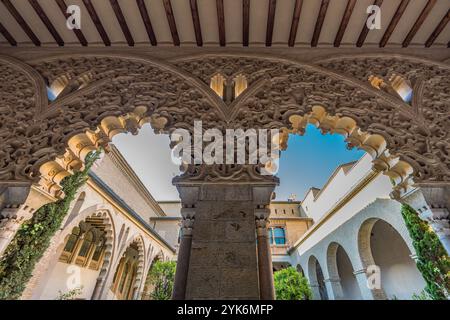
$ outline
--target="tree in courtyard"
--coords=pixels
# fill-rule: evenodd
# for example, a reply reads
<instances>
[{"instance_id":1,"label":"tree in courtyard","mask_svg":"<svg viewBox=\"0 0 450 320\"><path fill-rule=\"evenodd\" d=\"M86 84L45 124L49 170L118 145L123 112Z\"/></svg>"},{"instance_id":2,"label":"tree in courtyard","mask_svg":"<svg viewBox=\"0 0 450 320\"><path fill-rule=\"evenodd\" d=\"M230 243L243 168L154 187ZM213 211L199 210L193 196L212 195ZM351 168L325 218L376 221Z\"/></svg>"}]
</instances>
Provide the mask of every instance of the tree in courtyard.
<instances>
[{"instance_id":1,"label":"tree in courtyard","mask_svg":"<svg viewBox=\"0 0 450 320\"><path fill-rule=\"evenodd\" d=\"M147 281L146 286L150 291L143 294L148 296L151 300L170 300L172 295L176 266L176 262L172 261L156 261L150 269L147 277Z\"/></svg>"},{"instance_id":2,"label":"tree in courtyard","mask_svg":"<svg viewBox=\"0 0 450 320\"><path fill-rule=\"evenodd\" d=\"M401 212L413 242L417 257L417 267L421 273L426 283L425 292L421 294L425 295L434 300L444 300L448 299L450 288L450 259L436 234L426 222L421 219L415 211L408 205L403 204Z\"/></svg>"},{"instance_id":3,"label":"tree in courtyard","mask_svg":"<svg viewBox=\"0 0 450 320\"><path fill-rule=\"evenodd\" d=\"M293 267L289 267L274 273L274 279L275 291L277 300L308 300L312 299L312 292L310 287L306 278L302 275Z\"/></svg>"}]
</instances>

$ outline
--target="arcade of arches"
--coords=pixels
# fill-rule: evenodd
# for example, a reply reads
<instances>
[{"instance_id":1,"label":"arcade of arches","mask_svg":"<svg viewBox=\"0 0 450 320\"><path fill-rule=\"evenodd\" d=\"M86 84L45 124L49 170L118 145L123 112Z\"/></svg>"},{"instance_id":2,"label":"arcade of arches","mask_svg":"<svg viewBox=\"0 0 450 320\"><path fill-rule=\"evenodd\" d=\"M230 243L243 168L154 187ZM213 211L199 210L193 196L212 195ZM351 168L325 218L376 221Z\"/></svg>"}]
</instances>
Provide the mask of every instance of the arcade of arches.
<instances>
[{"instance_id":1,"label":"arcade of arches","mask_svg":"<svg viewBox=\"0 0 450 320\"><path fill-rule=\"evenodd\" d=\"M309 63L280 56L268 56L246 53L215 54L154 58L150 54L112 53L92 50L66 55L50 50L35 57L18 52L0 56L0 156L0 206L2 221L0 232L0 249L4 249L24 219L44 204L63 197L60 184L63 178L83 167L83 160L88 153L100 147L107 149L114 135L126 132L136 133L147 122L158 133L170 133L179 128L193 131L194 120L202 120L204 129L281 129L281 146L286 147L289 134L302 134L307 124L312 123L323 131L345 135L349 147L363 148L371 158L372 174L387 176L392 184L390 192L392 198L412 205L434 228L448 252L450 248L448 218L450 206L450 67L448 63L396 54L368 54L325 57ZM276 177L261 175L259 165L202 165L188 165L183 174L173 178L181 199L182 229L173 297L177 299L223 298L274 299L270 246L267 229L272 192L279 182ZM143 289L145 277L152 260L160 252L166 259L173 258L174 250L135 217L134 224L121 229L114 212L106 209L87 210L68 216L65 227L58 236L62 246L42 259L59 259L52 269L39 276L36 271L24 295L28 297L44 292L42 277L52 280L62 264L82 265L85 276L97 279L86 298L138 298ZM367 275L355 268L346 247L337 242L321 254L330 253L328 260L314 255L304 264L305 254L299 260L320 298L368 296L356 285ZM387 277L410 276L409 271L388 268L393 259L406 259L407 249L385 222L374 222L370 229L373 234L370 258L389 271ZM380 255L387 243L376 236L379 232L390 235L392 244L398 245L401 256ZM399 82L412 90L412 100L405 100L398 90ZM388 285L383 293L370 293L388 296L397 289ZM47 97L47 87L58 93L51 101ZM223 85L221 97L214 89ZM219 83L218 74L229 81Z\"/></svg>"}]
</instances>

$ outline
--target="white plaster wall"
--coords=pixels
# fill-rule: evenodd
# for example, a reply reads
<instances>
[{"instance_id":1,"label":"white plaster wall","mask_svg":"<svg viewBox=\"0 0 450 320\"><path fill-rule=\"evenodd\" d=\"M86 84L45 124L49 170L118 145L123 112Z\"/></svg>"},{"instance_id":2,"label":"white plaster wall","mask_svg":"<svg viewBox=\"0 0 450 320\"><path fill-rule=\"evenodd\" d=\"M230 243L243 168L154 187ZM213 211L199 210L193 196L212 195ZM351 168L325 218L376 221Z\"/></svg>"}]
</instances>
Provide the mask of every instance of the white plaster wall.
<instances>
[{"instance_id":1,"label":"white plaster wall","mask_svg":"<svg viewBox=\"0 0 450 320\"><path fill-rule=\"evenodd\" d=\"M331 243L336 243L342 246L347 253L350 260L353 271L357 273L357 277L361 294L364 299L374 299L373 293L367 286L364 271L364 267L359 253L358 240L358 232L363 224L371 219L380 219L385 221L391 225L399 234L407 249L409 259L410 258L408 271L410 275L407 279L403 277L390 278L390 282L396 282L395 286L405 288L405 295L397 295L398 298L406 298L410 299L412 295L424 288L425 284L421 274L417 271L413 259L409 255L415 254L412 243L400 212L401 206L397 201L386 199L377 199L360 211L353 214L351 218L335 227L333 231L329 233L319 228L314 234L320 234L317 241L308 243L308 249L305 249L302 244L294 251L290 254L292 266L299 264L308 276L310 273L308 262L311 256L316 257L322 267L326 280L329 276L329 272L327 262L327 250ZM391 290L388 285L387 292ZM406 275L405 268L402 272ZM415 283L411 288L410 283ZM383 253L386 254L386 248ZM336 215L340 215L339 211Z\"/></svg>"},{"instance_id":2,"label":"white plaster wall","mask_svg":"<svg viewBox=\"0 0 450 320\"><path fill-rule=\"evenodd\" d=\"M105 155L99 164L93 167L92 171L104 182L124 201L135 211L138 213L148 222L150 217L158 216L155 211L133 185L130 181L126 174L117 168L114 163L108 155Z\"/></svg>"},{"instance_id":3,"label":"white plaster wall","mask_svg":"<svg viewBox=\"0 0 450 320\"><path fill-rule=\"evenodd\" d=\"M348 300L358 300L362 299L361 291L360 290L356 279L353 273L353 269L349 258L347 254L341 246L340 246L337 251L336 257L337 263L338 272L341 282L343 294L343 299Z\"/></svg>"},{"instance_id":4,"label":"white plaster wall","mask_svg":"<svg viewBox=\"0 0 450 320\"><path fill-rule=\"evenodd\" d=\"M388 299L399 298L397 299L407 300L412 298L412 293L419 293L425 287L425 283L420 273L416 267L414 261L410 256L411 254L408 248L395 229L383 222L377 222L374 226L372 230L371 244L372 254L376 265L380 266L381 272L381 284Z\"/></svg>"},{"instance_id":5,"label":"white plaster wall","mask_svg":"<svg viewBox=\"0 0 450 320\"><path fill-rule=\"evenodd\" d=\"M44 290L40 298L42 300L54 300L60 295L59 292L66 293L75 287L72 287L73 281L78 273L75 269L79 271L80 286L82 286L82 294L76 297L79 299L90 299L94 289L99 272L99 270L93 270L86 268L82 268L75 265L71 265L61 262L57 262L55 267L45 286ZM74 286L78 288L78 285Z\"/></svg>"},{"instance_id":6,"label":"white plaster wall","mask_svg":"<svg viewBox=\"0 0 450 320\"><path fill-rule=\"evenodd\" d=\"M372 164L372 157L366 153L362 158L349 169L339 168L333 177L325 187L316 196L315 200L311 189L302 204L303 208L308 215L310 217L317 221L322 217L341 199L347 194L350 189L354 186L371 170Z\"/></svg>"},{"instance_id":7,"label":"white plaster wall","mask_svg":"<svg viewBox=\"0 0 450 320\"><path fill-rule=\"evenodd\" d=\"M383 175L379 175L368 185L337 212L316 231L311 234L298 248L300 254L311 248L313 246L326 236L338 228L338 227L351 218L368 205L373 202L378 198L389 199L389 194L392 189L391 183L388 177ZM350 188L339 192L341 194L350 192ZM359 179L363 174L358 174ZM324 208L325 208L325 205L320 205ZM313 223L317 223L316 219Z\"/></svg>"},{"instance_id":8,"label":"white plaster wall","mask_svg":"<svg viewBox=\"0 0 450 320\"><path fill-rule=\"evenodd\" d=\"M178 217L181 216L181 202L176 201L178 202L157 202L166 214L168 216Z\"/></svg>"}]
</instances>

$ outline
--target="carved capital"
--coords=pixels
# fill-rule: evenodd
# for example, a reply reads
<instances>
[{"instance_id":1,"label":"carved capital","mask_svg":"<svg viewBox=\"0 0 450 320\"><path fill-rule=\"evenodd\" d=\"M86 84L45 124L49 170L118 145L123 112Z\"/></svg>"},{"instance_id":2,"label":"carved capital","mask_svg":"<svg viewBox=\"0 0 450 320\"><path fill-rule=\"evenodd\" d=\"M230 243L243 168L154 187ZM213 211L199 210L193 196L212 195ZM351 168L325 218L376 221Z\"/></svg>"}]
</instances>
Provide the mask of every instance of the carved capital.
<instances>
[{"instance_id":1,"label":"carved capital","mask_svg":"<svg viewBox=\"0 0 450 320\"><path fill-rule=\"evenodd\" d=\"M255 220L257 235L258 237L263 236L268 236L267 232L267 228L269 223L270 210L267 206L263 208L256 208L254 212L255 216Z\"/></svg>"},{"instance_id":2,"label":"carved capital","mask_svg":"<svg viewBox=\"0 0 450 320\"><path fill-rule=\"evenodd\" d=\"M182 231L181 232L182 236L192 236L192 231L194 226L195 218L195 208L181 208L181 213L182 217L181 226Z\"/></svg>"}]
</instances>

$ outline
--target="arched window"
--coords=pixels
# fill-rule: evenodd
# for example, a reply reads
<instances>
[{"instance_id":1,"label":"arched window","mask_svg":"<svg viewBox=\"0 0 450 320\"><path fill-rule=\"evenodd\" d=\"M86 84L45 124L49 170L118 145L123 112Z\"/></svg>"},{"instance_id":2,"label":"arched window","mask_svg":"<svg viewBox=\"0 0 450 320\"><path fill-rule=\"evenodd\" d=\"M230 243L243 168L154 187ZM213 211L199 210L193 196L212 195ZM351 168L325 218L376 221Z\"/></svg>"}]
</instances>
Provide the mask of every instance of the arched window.
<instances>
[{"instance_id":1,"label":"arched window","mask_svg":"<svg viewBox=\"0 0 450 320\"><path fill-rule=\"evenodd\" d=\"M210 84L210 88L220 97L223 98L224 96L225 86L226 80L224 76L219 73L217 74L211 78Z\"/></svg>"},{"instance_id":2,"label":"arched window","mask_svg":"<svg viewBox=\"0 0 450 320\"><path fill-rule=\"evenodd\" d=\"M97 270L99 268L100 264L101 261L103 257L103 253L105 252L105 248L106 240L107 239L103 238L95 245L95 247L91 260L89 264L89 268Z\"/></svg>"},{"instance_id":3,"label":"arched window","mask_svg":"<svg viewBox=\"0 0 450 320\"><path fill-rule=\"evenodd\" d=\"M138 249L135 243L128 247L123 256L117 268L113 279L113 283L111 289L115 294L118 299L126 300L127 299L132 299L134 293L133 290L133 286L135 282L137 274L138 256Z\"/></svg>"},{"instance_id":4,"label":"arched window","mask_svg":"<svg viewBox=\"0 0 450 320\"><path fill-rule=\"evenodd\" d=\"M234 98L237 98L241 93L247 89L248 84L247 79L245 76L246 75L239 74L233 79L234 85Z\"/></svg>"},{"instance_id":5,"label":"arched window","mask_svg":"<svg viewBox=\"0 0 450 320\"><path fill-rule=\"evenodd\" d=\"M271 245L284 245L286 244L285 229L282 227L273 227L269 228L269 240Z\"/></svg>"},{"instance_id":6,"label":"arched window","mask_svg":"<svg viewBox=\"0 0 450 320\"><path fill-rule=\"evenodd\" d=\"M94 240L94 235L92 231L88 231L90 232L85 233L80 249L74 263L80 266L84 266L87 264L87 260L93 246Z\"/></svg>"},{"instance_id":7,"label":"arched window","mask_svg":"<svg viewBox=\"0 0 450 320\"><path fill-rule=\"evenodd\" d=\"M382 90L391 94L396 95L402 99L405 103L411 103L413 95L413 90L410 82L403 77L394 73L390 75L390 76L387 82L382 78L378 77L374 75L370 75L368 79L372 86L380 90Z\"/></svg>"},{"instance_id":8,"label":"arched window","mask_svg":"<svg viewBox=\"0 0 450 320\"><path fill-rule=\"evenodd\" d=\"M84 227L79 227L82 225L87 225L83 222L78 227L74 227L71 233L67 238L63 251L58 261L70 264L73 263L82 267L88 267L94 270L98 270L102 263L106 246L105 232L92 226L87 232L83 232Z\"/></svg>"},{"instance_id":9,"label":"arched window","mask_svg":"<svg viewBox=\"0 0 450 320\"><path fill-rule=\"evenodd\" d=\"M61 262L70 263L71 260L78 242L81 236L81 229L78 227L74 227L71 233L68 237L62 253L59 259Z\"/></svg>"},{"instance_id":10,"label":"arched window","mask_svg":"<svg viewBox=\"0 0 450 320\"><path fill-rule=\"evenodd\" d=\"M227 103L230 103L236 99L240 94L247 89L248 85L247 79L245 75L241 74L236 75L233 79L232 77L227 78L221 74L218 73L211 77L210 84L210 88L223 100Z\"/></svg>"}]
</instances>

